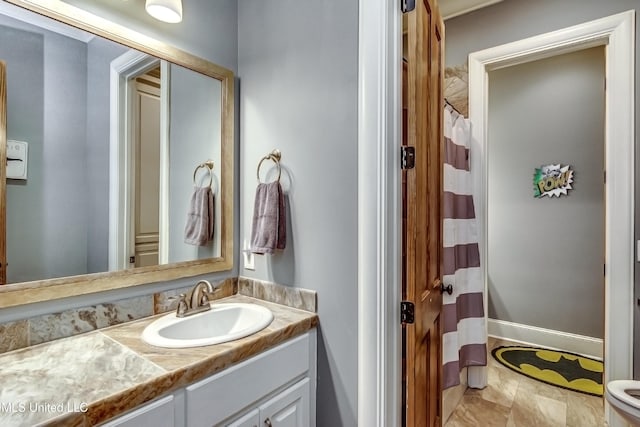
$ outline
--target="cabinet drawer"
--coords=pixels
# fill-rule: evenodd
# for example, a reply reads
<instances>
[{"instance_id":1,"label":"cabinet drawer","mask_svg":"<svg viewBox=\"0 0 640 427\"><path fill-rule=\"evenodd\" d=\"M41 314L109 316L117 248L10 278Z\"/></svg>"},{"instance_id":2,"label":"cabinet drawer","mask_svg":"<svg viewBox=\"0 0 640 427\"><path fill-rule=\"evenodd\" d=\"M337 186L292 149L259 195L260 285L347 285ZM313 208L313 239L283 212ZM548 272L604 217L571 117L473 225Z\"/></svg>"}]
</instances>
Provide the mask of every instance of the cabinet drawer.
<instances>
[{"instance_id":1,"label":"cabinet drawer","mask_svg":"<svg viewBox=\"0 0 640 427\"><path fill-rule=\"evenodd\" d=\"M186 388L186 408L190 427L208 427L217 424L281 387L302 376L309 370L310 350L309 334L307 333L221 372L211 377Z\"/></svg>"}]
</instances>

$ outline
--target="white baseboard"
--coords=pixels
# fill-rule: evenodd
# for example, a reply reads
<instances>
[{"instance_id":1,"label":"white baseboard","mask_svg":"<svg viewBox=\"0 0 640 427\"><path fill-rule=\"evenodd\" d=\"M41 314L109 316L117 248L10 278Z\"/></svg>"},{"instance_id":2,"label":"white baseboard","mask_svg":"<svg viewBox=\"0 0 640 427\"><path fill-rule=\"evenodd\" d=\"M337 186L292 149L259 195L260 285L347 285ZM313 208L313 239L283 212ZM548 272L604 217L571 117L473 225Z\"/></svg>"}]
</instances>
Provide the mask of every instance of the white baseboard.
<instances>
[{"instance_id":1,"label":"white baseboard","mask_svg":"<svg viewBox=\"0 0 640 427\"><path fill-rule=\"evenodd\" d=\"M488 335L524 344L566 351L579 354L597 359L602 360L603 356L603 340L596 338L542 328L499 320L493 319L488 319Z\"/></svg>"}]
</instances>

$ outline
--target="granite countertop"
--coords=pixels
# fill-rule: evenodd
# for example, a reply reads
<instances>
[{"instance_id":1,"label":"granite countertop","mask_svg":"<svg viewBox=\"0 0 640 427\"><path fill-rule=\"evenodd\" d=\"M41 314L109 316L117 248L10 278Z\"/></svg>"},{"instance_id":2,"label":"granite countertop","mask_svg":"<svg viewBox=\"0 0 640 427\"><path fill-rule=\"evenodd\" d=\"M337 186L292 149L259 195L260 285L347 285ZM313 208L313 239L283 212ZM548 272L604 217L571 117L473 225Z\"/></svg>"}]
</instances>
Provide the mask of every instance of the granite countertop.
<instances>
[{"instance_id":1,"label":"granite countertop","mask_svg":"<svg viewBox=\"0 0 640 427\"><path fill-rule=\"evenodd\" d=\"M145 327L163 314L80 335L38 345L0 355L0 425L4 427L41 425L52 426L93 426L162 395L204 378L261 352L290 338L300 335L316 326L318 322L317 314L238 294L215 302L247 302L266 306L274 313L274 319L268 327L257 333L245 338L217 345L180 349L159 348L147 344L139 338Z\"/></svg>"}]
</instances>

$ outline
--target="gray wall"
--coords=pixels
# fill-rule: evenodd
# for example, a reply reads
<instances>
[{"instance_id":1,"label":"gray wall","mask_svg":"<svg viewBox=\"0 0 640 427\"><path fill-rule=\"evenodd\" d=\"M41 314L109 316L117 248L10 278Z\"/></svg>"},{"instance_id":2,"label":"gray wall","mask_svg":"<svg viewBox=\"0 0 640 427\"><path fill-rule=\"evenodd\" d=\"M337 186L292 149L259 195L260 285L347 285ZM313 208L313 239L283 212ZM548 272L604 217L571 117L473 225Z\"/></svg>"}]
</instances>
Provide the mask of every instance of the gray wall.
<instances>
[{"instance_id":1,"label":"gray wall","mask_svg":"<svg viewBox=\"0 0 640 427\"><path fill-rule=\"evenodd\" d=\"M602 182L604 166L604 86L605 66L604 47L599 47L489 72L488 175L488 305L490 318L599 338L604 336L604 281L602 267L604 256L604 187ZM575 181L567 196L534 198L532 180L534 168L557 163L571 166L575 174Z\"/></svg>"},{"instance_id":2,"label":"gray wall","mask_svg":"<svg viewBox=\"0 0 640 427\"><path fill-rule=\"evenodd\" d=\"M0 26L2 43L0 47L0 58L7 63L7 104L12 107L7 110L7 138L29 142L28 181L16 180L7 180L6 188L8 205L6 234L9 266L7 278L9 282L28 280L29 265L42 256L39 236L42 234L41 216L44 209L41 192L42 174L41 168L33 166L42 164L42 149L44 130L44 74L43 70L44 56L44 35L4 26ZM28 225L23 236L24 223Z\"/></svg>"},{"instance_id":3,"label":"gray wall","mask_svg":"<svg viewBox=\"0 0 640 427\"><path fill-rule=\"evenodd\" d=\"M84 43L47 31L42 31L40 47L29 43L23 46L32 36L12 38L25 32L9 29L2 37L2 50L0 54L8 63L8 138L29 142L28 177L27 181L9 180L7 184L7 242L8 282L16 282L86 273L87 263L86 247L87 238L85 141L86 131L86 75L87 51Z\"/></svg>"},{"instance_id":4,"label":"gray wall","mask_svg":"<svg viewBox=\"0 0 640 427\"><path fill-rule=\"evenodd\" d=\"M635 10L637 15L640 10L640 5L637 0L620 0L610 1L588 0L538 0L534 1L524 0L506 0L495 5L446 21L446 65L451 66L466 63L468 53L535 35L563 28L629 10ZM635 310L634 339L634 348L640 347L640 306L634 303ZM640 379L640 351L636 351L634 357L634 377ZM637 204L640 199L640 181L636 186L636 223L640 225L640 211ZM640 270L635 268L636 298L640 295ZM640 52L640 33L636 25L636 58ZM640 76L636 59L636 78L635 86L640 88ZM636 105L640 105L640 91L636 91ZM640 150L636 150L636 165L640 157ZM640 124L640 119L637 116L635 125L638 130ZM640 238L639 228L636 224L636 238ZM636 146L640 135L636 131Z\"/></svg>"},{"instance_id":5,"label":"gray wall","mask_svg":"<svg viewBox=\"0 0 640 427\"><path fill-rule=\"evenodd\" d=\"M239 4L238 71L240 79L241 113L241 241L250 242L252 213L256 184L256 168L261 157L275 148L281 149L283 171L281 183L288 196L287 247L283 253L255 257L255 271L240 268L242 275L318 291L319 316L317 421L319 426L355 426L357 422L357 311L357 110L358 1L328 0L309 2L286 0L241 0ZM264 162L262 174L267 175L272 164Z\"/></svg>"},{"instance_id":6,"label":"gray wall","mask_svg":"<svg viewBox=\"0 0 640 427\"><path fill-rule=\"evenodd\" d=\"M87 256L84 248L87 241L88 226L87 201L86 134L87 70L87 49L84 43L57 34L45 35L45 67L44 80L45 88L43 164L43 180L42 193L44 201L42 239L35 244L43 244L45 257L31 266L40 267L52 277L68 276L85 272L87 267Z\"/></svg>"},{"instance_id":7,"label":"gray wall","mask_svg":"<svg viewBox=\"0 0 640 427\"><path fill-rule=\"evenodd\" d=\"M13 42L9 31L19 31L6 27L3 36L2 56L10 65L11 75L8 82L10 89L8 138L29 141L29 175L27 181L9 180L7 188L8 206L8 279L10 283L104 271L108 270L109 122L109 62L125 51L124 47L96 37L88 44L2 16L0 20L14 27L24 29ZM35 37L41 38L38 47L28 41Z\"/></svg>"},{"instance_id":8,"label":"gray wall","mask_svg":"<svg viewBox=\"0 0 640 427\"><path fill-rule=\"evenodd\" d=\"M87 136L86 166L87 170L87 209L88 217L87 256L87 273L108 271L109 198L109 185L110 115L110 62L128 50L123 46L101 38L96 37L87 44Z\"/></svg>"},{"instance_id":9,"label":"gray wall","mask_svg":"<svg viewBox=\"0 0 640 427\"><path fill-rule=\"evenodd\" d=\"M189 261L196 259L209 258L220 255L221 199L218 189L221 167L221 115L222 95L220 82L179 66L172 64L170 75L170 137L169 157L171 164L169 180L169 262ZM211 186L214 190L214 206L215 214L214 241L205 246L196 246L184 243L184 232L187 216L187 212L194 186L193 178L195 167L209 159L215 161ZM196 175L196 183L198 187L209 186L209 174L205 168L200 168Z\"/></svg>"}]
</instances>

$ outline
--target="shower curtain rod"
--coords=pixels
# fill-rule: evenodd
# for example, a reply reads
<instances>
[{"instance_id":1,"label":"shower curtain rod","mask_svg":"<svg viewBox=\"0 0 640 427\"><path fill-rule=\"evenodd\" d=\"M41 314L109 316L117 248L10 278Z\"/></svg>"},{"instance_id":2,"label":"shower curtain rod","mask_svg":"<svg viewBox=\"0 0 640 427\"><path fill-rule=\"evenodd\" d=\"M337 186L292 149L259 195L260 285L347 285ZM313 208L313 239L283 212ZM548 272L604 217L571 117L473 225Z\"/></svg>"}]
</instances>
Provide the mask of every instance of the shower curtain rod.
<instances>
[{"instance_id":1,"label":"shower curtain rod","mask_svg":"<svg viewBox=\"0 0 640 427\"><path fill-rule=\"evenodd\" d=\"M461 116L463 116L457 109L456 107L447 100L447 98L444 98L445 107L448 106L454 110L457 113Z\"/></svg>"}]
</instances>

